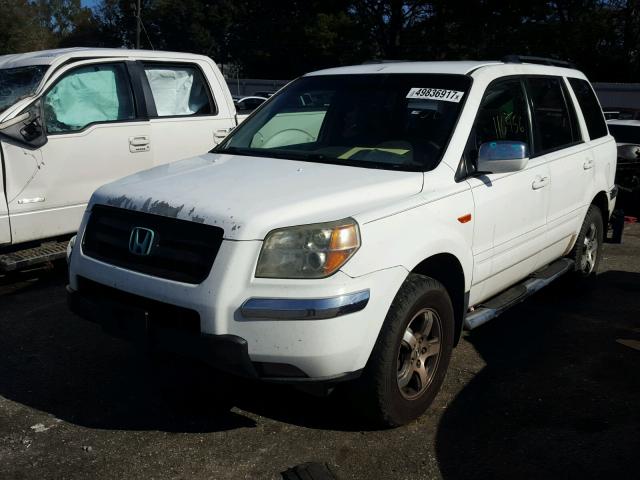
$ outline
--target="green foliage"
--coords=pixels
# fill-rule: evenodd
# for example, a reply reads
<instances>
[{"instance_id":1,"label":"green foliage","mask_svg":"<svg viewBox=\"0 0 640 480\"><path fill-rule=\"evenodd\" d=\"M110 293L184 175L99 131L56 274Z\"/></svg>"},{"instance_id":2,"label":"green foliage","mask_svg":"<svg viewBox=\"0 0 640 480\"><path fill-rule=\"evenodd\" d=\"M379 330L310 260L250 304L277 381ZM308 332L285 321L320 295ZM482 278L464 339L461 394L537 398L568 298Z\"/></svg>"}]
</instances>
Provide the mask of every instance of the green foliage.
<instances>
[{"instance_id":1,"label":"green foliage","mask_svg":"<svg viewBox=\"0 0 640 480\"><path fill-rule=\"evenodd\" d=\"M306 71L331 66L356 63L375 58L420 60L496 58L513 53L555 57L575 61L593 80L640 81L640 0L530 0L526 2L511 0L183 0L142 0L142 47L200 53L213 57L228 72L234 71L245 77L292 78ZM81 7L80 0L0 0L0 54L74 45L134 48L136 24L135 0L103 0L92 10Z\"/></svg>"},{"instance_id":2,"label":"green foliage","mask_svg":"<svg viewBox=\"0 0 640 480\"><path fill-rule=\"evenodd\" d=\"M55 39L53 33L41 21L38 14L38 7L27 0L0 0L0 53L15 53L49 48L55 45Z\"/></svg>"}]
</instances>

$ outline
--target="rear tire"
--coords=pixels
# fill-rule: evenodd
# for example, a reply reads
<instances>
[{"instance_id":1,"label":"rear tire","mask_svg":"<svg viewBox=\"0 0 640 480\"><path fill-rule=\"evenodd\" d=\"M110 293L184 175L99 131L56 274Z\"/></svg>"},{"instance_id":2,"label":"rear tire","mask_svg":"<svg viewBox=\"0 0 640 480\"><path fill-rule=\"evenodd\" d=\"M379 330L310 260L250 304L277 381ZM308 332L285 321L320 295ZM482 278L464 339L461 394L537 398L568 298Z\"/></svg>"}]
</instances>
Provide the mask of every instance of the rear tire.
<instances>
[{"instance_id":1,"label":"rear tire","mask_svg":"<svg viewBox=\"0 0 640 480\"><path fill-rule=\"evenodd\" d=\"M386 317L368 363L361 377L353 386L357 408L376 423L389 427L403 425L419 417L431 404L443 383L453 348L454 328L454 312L448 293L440 282L422 275L410 274L396 296Z\"/></svg>"},{"instance_id":2,"label":"rear tire","mask_svg":"<svg viewBox=\"0 0 640 480\"><path fill-rule=\"evenodd\" d=\"M579 233L575 244L569 256L575 263L574 274L577 278L584 279L589 279L595 277L599 266L602 255L602 249L604 238L604 224L601 211L596 205L590 205Z\"/></svg>"}]
</instances>

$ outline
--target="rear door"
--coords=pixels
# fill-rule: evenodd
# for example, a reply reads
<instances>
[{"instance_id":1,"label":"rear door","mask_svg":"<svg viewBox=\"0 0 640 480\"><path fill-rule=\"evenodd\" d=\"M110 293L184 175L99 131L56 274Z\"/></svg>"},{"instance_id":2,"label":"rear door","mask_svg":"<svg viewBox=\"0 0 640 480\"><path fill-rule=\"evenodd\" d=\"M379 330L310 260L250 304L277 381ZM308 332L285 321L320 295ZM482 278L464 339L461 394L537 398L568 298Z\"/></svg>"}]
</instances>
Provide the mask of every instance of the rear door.
<instances>
[{"instance_id":1,"label":"rear door","mask_svg":"<svg viewBox=\"0 0 640 480\"><path fill-rule=\"evenodd\" d=\"M141 62L144 78L151 93L150 120L153 139L154 164L158 165L206 153L222 140L235 124L235 118L222 95L221 85L213 69L208 63L194 60L193 62Z\"/></svg>"},{"instance_id":2,"label":"rear door","mask_svg":"<svg viewBox=\"0 0 640 480\"><path fill-rule=\"evenodd\" d=\"M135 79L130 74L127 60L92 60L61 69L47 86L40 100L43 106L43 121L48 141L39 148L29 148L13 142L3 142L2 147L5 156L6 192L14 244L75 232L90 196L100 185L153 166L152 155L149 144L151 133L144 105L134 93Z\"/></svg>"},{"instance_id":3,"label":"rear door","mask_svg":"<svg viewBox=\"0 0 640 480\"><path fill-rule=\"evenodd\" d=\"M613 156L613 148L601 106L589 82L585 80L576 78L567 78L574 95L574 104L578 104L578 117L582 116L583 122L586 128L586 133L583 128L583 136L589 147L590 153L589 161L585 161L582 166L585 183L585 188L582 193L582 214L579 219L581 223L586 213L586 209L593 199L592 196L595 190L596 175L599 170L602 175L606 169L610 181L609 185L613 184L614 174L611 170L615 170L609 162ZM637 138L640 144L640 132Z\"/></svg>"},{"instance_id":4,"label":"rear door","mask_svg":"<svg viewBox=\"0 0 640 480\"><path fill-rule=\"evenodd\" d=\"M534 145L533 154L537 161L548 164L550 176L549 201L547 213L547 244L541 252L541 260L549 262L567 253L573 243L574 236L578 229L585 190L591 191L589 180L589 170L592 166L593 160L589 145L583 141L582 133L575 109L564 80L560 77L540 76L527 77L526 85L531 104L534 129Z\"/></svg>"}]
</instances>

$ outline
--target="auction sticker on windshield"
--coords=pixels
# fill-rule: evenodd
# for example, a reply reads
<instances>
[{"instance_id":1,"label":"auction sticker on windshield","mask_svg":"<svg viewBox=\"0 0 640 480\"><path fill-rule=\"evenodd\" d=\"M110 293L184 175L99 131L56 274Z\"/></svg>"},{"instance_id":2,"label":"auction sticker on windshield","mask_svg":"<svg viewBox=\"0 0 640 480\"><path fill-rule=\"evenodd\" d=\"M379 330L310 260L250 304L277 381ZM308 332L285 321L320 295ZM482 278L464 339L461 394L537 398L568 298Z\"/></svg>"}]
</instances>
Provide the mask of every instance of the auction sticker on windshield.
<instances>
[{"instance_id":1,"label":"auction sticker on windshield","mask_svg":"<svg viewBox=\"0 0 640 480\"><path fill-rule=\"evenodd\" d=\"M406 98L417 99L421 99L438 100L459 103L465 92L451 90L431 88L411 88Z\"/></svg>"}]
</instances>

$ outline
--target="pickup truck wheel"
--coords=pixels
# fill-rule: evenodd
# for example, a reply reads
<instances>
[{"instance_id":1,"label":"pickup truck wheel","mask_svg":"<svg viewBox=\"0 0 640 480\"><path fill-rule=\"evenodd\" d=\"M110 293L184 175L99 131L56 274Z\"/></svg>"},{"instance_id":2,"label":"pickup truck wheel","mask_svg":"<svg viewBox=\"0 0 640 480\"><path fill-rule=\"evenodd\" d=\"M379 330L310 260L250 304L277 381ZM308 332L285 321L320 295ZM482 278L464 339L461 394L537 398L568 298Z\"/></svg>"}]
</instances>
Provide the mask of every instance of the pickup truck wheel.
<instances>
[{"instance_id":1,"label":"pickup truck wheel","mask_svg":"<svg viewBox=\"0 0 640 480\"><path fill-rule=\"evenodd\" d=\"M440 282L422 275L410 274L395 298L385 320L369 361L357 385L358 397L358 408L365 407L365 413L376 422L390 427L402 425L420 416L433 401L445 377L453 346L454 326L453 308L447 291Z\"/></svg>"},{"instance_id":2,"label":"pickup truck wheel","mask_svg":"<svg viewBox=\"0 0 640 480\"><path fill-rule=\"evenodd\" d=\"M603 230L603 222L602 215L598 207L592 204L589 208L573 249L569 257L575 261L575 272L579 278L587 278L595 276L600 262L604 235Z\"/></svg>"}]
</instances>

